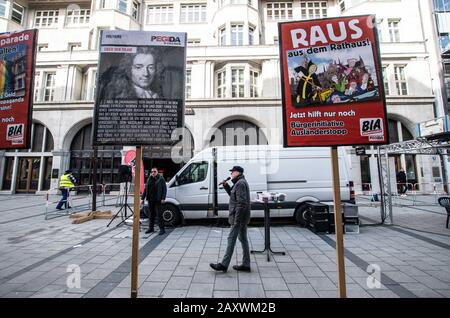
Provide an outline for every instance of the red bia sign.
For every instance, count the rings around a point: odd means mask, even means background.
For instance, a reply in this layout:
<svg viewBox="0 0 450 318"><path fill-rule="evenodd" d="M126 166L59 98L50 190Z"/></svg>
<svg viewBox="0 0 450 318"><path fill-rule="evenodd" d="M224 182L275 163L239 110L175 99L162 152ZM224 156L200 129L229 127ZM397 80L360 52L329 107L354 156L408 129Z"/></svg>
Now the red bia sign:
<svg viewBox="0 0 450 318"><path fill-rule="evenodd" d="M0 34L0 149L17 149L30 147L30 141L33 94L35 55L35 46L37 34L37 30L28 30L26 31Z"/></svg>

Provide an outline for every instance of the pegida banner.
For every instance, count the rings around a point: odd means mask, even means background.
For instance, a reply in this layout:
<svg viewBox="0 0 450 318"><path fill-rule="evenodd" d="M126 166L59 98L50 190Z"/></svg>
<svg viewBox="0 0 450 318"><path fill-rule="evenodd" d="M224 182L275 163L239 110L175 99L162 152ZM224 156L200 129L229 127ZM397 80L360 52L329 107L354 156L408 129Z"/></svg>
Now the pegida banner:
<svg viewBox="0 0 450 318"><path fill-rule="evenodd" d="M101 32L100 57L97 81L96 99L94 113L94 124L93 143L97 145L170 145L177 141L172 140L172 131L184 125L184 100L186 52L186 33L142 31L122 31L113 30Z"/></svg>
<svg viewBox="0 0 450 318"><path fill-rule="evenodd" d="M37 30L27 30L22 32L4 33L0 34L0 149L19 149L30 148L30 141L32 118L33 92L36 49Z"/></svg>
<svg viewBox="0 0 450 318"><path fill-rule="evenodd" d="M284 147L307 146L322 146L386 144L388 140L387 120L377 32L374 25L375 17L370 15L279 23L280 52L282 80Z"/></svg>

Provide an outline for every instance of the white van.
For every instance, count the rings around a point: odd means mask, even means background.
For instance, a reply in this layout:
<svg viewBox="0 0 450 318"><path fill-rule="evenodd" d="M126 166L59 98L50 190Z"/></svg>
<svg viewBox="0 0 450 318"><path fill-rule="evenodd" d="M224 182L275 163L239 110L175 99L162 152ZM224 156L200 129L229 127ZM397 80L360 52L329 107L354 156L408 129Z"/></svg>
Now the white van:
<svg viewBox="0 0 450 318"><path fill-rule="evenodd" d="M165 203L163 207L163 218L167 224L176 225L186 219L221 218L228 218L228 208L229 196L219 183L231 175L229 171L234 165L243 166L245 176L249 184L252 200L256 198L258 192L277 192L286 194L285 201L271 204L270 217L294 217L298 223L304 224L303 214L306 202L333 201L331 159L330 148L285 148L278 146L232 146L208 148L195 155L167 184L167 194ZM341 197L343 202L354 202L353 182L349 181L350 173L349 165L345 159L343 150L339 148L338 154L339 162ZM263 205L256 203L252 203L251 218L264 216Z"/></svg>

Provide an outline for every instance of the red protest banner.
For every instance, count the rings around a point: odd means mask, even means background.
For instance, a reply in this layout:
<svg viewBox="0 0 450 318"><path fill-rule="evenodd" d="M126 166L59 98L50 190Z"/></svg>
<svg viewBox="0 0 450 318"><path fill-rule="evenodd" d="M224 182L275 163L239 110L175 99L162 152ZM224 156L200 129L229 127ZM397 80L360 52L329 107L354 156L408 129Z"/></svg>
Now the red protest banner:
<svg viewBox="0 0 450 318"><path fill-rule="evenodd" d="M27 30L22 32L6 33L0 34L0 149L21 149L30 147L30 138L31 130L34 76L35 58L35 47L37 34L37 30Z"/></svg>
<svg viewBox="0 0 450 318"><path fill-rule="evenodd" d="M280 52L282 80L284 147L306 146L326 146L376 144L385 144L388 140L387 119L377 35L374 25L374 16L365 16L344 17L296 22L279 23Z"/></svg>

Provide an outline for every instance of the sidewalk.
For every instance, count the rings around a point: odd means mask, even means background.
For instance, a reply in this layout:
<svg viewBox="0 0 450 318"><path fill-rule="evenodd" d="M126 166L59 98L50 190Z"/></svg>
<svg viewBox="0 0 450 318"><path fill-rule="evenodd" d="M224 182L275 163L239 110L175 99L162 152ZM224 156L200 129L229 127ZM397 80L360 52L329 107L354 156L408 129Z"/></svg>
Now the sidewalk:
<svg viewBox="0 0 450 318"><path fill-rule="evenodd" d="M224 253L229 228L204 225L190 225L169 230L164 236L140 234L139 297L215 297L220 298L337 297L337 279L336 252L334 246L334 235L316 235L306 229L294 225L272 226L271 231L272 250L286 252L286 256L276 255L268 263L265 254L252 254L252 273L238 273L230 267L240 262L241 254L240 243L227 274L210 270L209 263L220 261ZM37 204L45 202L37 196L0 196L0 297L130 297L131 228L126 226L105 228L109 220L94 220L78 225L71 224L67 216L45 221L42 214L46 208ZM445 229L443 209L439 207L418 207L421 209L407 208L394 208L396 226L361 226L361 234L345 235L347 297L405 298L418 297L450 297L450 230ZM248 231L251 249L261 251L264 247L264 227L250 226ZM379 265L381 272L381 287L372 289L366 283L370 274L366 271L369 264ZM361 206L360 211L364 224L379 222L379 209ZM81 273L80 288L68 288L67 281L71 282L74 265L79 266Z"/></svg>

